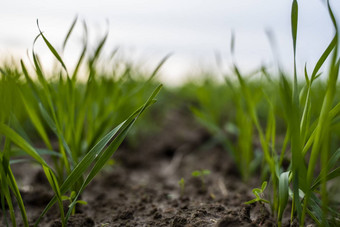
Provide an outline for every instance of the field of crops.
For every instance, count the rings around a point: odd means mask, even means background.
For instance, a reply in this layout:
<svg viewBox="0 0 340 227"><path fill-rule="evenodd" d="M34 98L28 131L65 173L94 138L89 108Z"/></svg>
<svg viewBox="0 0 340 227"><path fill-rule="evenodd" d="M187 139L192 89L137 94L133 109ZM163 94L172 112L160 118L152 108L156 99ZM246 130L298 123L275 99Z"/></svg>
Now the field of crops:
<svg viewBox="0 0 340 227"><path fill-rule="evenodd" d="M298 38L298 2L294 0L291 11L291 28L294 58L294 75L288 75L278 66L275 76L264 66L248 74L243 73L234 61L231 65L232 73L224 76L224 82L217 82L212 75L205 75L176 87L161 85L156 76L168 57L163 58L154 71L147 74L115 57L116 51L107 59L100 58L108 36L103 37L93 51L89 51L85 36L84 47L74 68L67 68L61 56L78 20L72 23L60 50L49 42L48 35L41 32L33 42L44 42L58 64L53 72L47 73L42 66L42 60L32 47L31 62L20 61L0 64L0 226L7 226L307 226L340 226L340 190L338 177L340 173L340 88L338 80L340 62L338 24L328 4L329 15L334 26L334 35L310 73L305 66L304 75L298 75L296 65L296 45ZM102 63L113 66L111 70L101 70ZM236 40L232 39L230 47L232 56Z"/></svg>

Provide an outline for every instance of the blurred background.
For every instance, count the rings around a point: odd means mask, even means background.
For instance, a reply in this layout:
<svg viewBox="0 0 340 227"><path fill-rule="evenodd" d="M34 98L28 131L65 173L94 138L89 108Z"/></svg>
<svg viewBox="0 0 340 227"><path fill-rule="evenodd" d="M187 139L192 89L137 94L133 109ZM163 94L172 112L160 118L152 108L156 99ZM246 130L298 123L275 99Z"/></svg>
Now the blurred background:
<svg viewBox="0 0 340 227"><path fill-rule="evenodd" d="M31 51L33 41L39 32L36 23L38 18L41 29L45 35L56 48L61 47L64 38L74 18L78 15L78 23L64 54L65 61L70 68L75 60L80 54L84 31L81 21L85 21L88 27L90 45L97 43L109 30L109 36L104 50L109 55L114 49L119 48L119 54L134 64L139 64L148 69L154 68L161 59L168 54L173 54L163 67L161 80L176 85L185 79L206 71L215 72L217 77L222 72L228 72L231 61L230 47L231 33L235 34L235 60L244 72L249 72L263 64L275 68L277 58L285 70L291 74L293 66L290 20L291 1L283 0L227 0L216 0L206 1L200 0L172 1L143 0L103 0L99 1L81 0L70 1L62 0L57 1L43 0L28 1L20 0L3 1L0 10L0 60L7 60L10 56L16 59L23 58L27 61L27 51ZM297 57L298 67L301 72L306 61L310 66L315 63L332 38L333 32L332 24L327 12L325 2L320 0L299 1L299 22L297 48ZM35 47L47 68L51 65L53 58L40 39ZM340 1L331 0L331 5L339 21L340 12ZM268 38L268 32L275 38L276 47L274 53ZM216 59L220 59L222 63L219 67Z"/></svg>

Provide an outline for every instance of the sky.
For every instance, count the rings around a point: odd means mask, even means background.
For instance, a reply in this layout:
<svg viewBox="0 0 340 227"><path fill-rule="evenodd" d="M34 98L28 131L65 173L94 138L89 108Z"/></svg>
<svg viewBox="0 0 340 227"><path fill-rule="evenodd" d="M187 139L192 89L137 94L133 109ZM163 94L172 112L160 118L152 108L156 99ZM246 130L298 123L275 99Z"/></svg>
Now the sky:
<svg viewBox="0 0 340 227"><path fill-rule="evenodd" d="M70 68L80 52L83 34L82 20L88 25L90 46L94 47L96 42L109 30L109 34L105 49L108 54L118 47L121 55L133 62L151 70L167 54L172 54L162 69L162 80L175 84L181 81L189 75L193 76L204 70L223 72L228 72L232 61L230 50L231 33L235 35L235 60L243 72L249 72L262 64L274 67L276 58L287 72L292 72L293 56L290 22L291 0L188 0L184 1L174 0L100 0L96 1L82 0L67 1L33 0L35 1L14 0L3 1L0 10L0 54L1 58L12 56L18 59L22 58L28 62L27 51L31 51L33 42L39 31L36 24L37 18L44 34L57 49L61 47L64 38L74 18L78 15L78 22L64 55L65 61ZM310 71L334 35L334 30L323 0L299 0L299 16L297 50L298 69L301 73L306 61ZM53 59L40 39L36 45L35 49L42 58L43 63L48 67ZM277 54L274 55L267 34L269 30L275 39ZM332 6L338 19L340 14L340 1L330 0ZM216 55L220 56L222 64L218 65L216 61Z"/></svg>

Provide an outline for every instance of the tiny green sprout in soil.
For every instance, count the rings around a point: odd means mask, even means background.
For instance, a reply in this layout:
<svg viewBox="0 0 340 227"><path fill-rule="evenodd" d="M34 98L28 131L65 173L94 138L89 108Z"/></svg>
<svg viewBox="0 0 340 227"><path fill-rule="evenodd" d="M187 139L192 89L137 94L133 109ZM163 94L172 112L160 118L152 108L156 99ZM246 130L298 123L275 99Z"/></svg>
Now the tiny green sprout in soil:
<svg viewBox="0 0 340 227"><path fill-rule="evenodd" d="M180 188L180 196L184 196L185 192L185 182L184 178L181 178L178 182L178 184Z"/></svg>
<svg viewBox="0 0 340 227"><path fill-rule="evenodd" d="M206 176L211 174L210 170L204 169L201 170L196 170L192 172L192 176L196 178L199 178L201 182L201 185L202 191L206 191Z"/></svg>
<svg viewBox="0 0 340 227"><path fill-rule="evenodd" d="M250 204L258 202L269 203L267 204L271 203L267 200L261 197L265 196L264 195L263 193L267 186L267 182L265 180L262 184L261 188L254 188L252 191L253 193L256 198L252 200L245 202L245 204Z"/></svg>

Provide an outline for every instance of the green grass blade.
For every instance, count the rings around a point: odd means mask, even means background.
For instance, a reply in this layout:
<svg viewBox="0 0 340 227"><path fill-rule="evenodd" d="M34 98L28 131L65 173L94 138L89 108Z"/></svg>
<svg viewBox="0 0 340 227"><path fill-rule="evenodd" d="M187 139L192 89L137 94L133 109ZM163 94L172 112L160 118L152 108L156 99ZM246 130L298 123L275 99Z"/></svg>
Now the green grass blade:
<svg viewBox="0 0 340 227"><path fill-rule="evenodd" d="M320 174L315 180L313 185L311 188L312 191L316 190L316 189L320 184L323 180L326 181L326 182L339 176L340 172L339 167L333 170L332 170L338 162L340 158L340 149L338 149L331 157L328 162L326 166L323 167ZM326 178L326 179L322 179L322 178Z"/></svg>
<svg viewBox="0 0 340 227"><path fill-rule="evenodd" d="M59 54L58 53L55 49L46 38L43 34L39 26L39 23L37 19L37 26L41 36L43 39L45 43L49 49L56 58L60 63L66 72L67 72L67 70L66 66L63 61Z"/></svg>
<svg viewBox="0 0 340 227"><path fill-rule="evenodd" d="M44 76L42 68L40 62L39 58L35 53L33 49L32 52L33 61L38 79L43 86L46 91L47 91L48 87L48 83Z"/></svg>
<svg viewBox="0 0 340 227"><path fill-rule="evenodd" d="M335 47L337 42L337 40L336 36L335 36L330 43L319 59L313 70L311 78L311 81L313 81L317 76L319 70L332 51Z"/></svg>
<svg viewBox="0 0 340 227"><path fill-rule="evenodd" d="M71 77L73 82L75 82L77 79L78 72L81 65L84 59L87 49L87 45L85 44L82 51L80 56L78 60L75 68L73 72L72 77Z"/></svg>
<svg viewBox="0 0 340 227"><path fill-rule="evenodd" d="M52 170L48 168L43 166L43 169L47 178L48 181L51 186L53 191L54 191L55 196L58 202L59 210L60 208L60 213L62 224L62 226L65 226L65 220L64 216L65 216L64 212L62 196L58 182Z"/></svg>
<svg viewBox="0 0 340 227"><path fill-rule="evenodd" d="M311 188L312 190L316 190L319 185L320 185L322 181L328 181L340 176L340 167L337 167L337 168L333 170L328 173L327 174L325 178L318 178Z"/></svg>
<svg viewBox="0 0 340 227"><path fill-rule="evenodd" d="M297 81L296 62L296 44L297 38L298 20L298 5L297 0L293 0L291 12L291 23L293 46L294 64L294 86L293 90L295 94L294 96L294 99L296 94L297 97Z"/></svg>
<svg viewBox="0 0 340 227"><path fill-rule="evenodd" d="M11 123L12 127L16 130L21 137L31 144L33 144L31 140L25 131L22 124L17 118L14 114L15 113L11 113L10 117L11 121Z"/></svg>
<svg viewBox="0 0 340 227"><path fill-rule="evenodd" d="M12 226L16 227L16 221L15 216L14 209L11 196L10 193L6 175L4 170L0 164L0 184L1 182L0 188L1 196L3 196L5 198L9 209ZM6 215L5 211L3 215L6 216ZM3 209L5 209L4 207ZM6 220L7 222L7 219Z"/></svg>
<svg viewBox="0 0 340 227"><path fill-rule="evenodd" d="M13 174L11 170L10 164L11 146L10 140L6 137L5 142L2 161L1 164L4 171L4 173L2 176L3 179L6 180L5 185L8 185L11 189L13 193L21 212L22 220L25 227L28 227L28 221L26 212L23 201L21 196Z"/></svg>
<svg viewBox="0 0 340 227"><path fill-rule="evenodd" d="M33 81L29 75L25 65L22 60L20 62L23 73L27 82L32 90L34 95L36 99L37 101L38 99L38 89L36 85Z"/></svg>
<svg viewBox="0 0 340 227"><path fill-rule="evenodd" d="M293 44L294 54L296 51L296 43L297 37L298 19L298 5L297 0L293 0L291 12L291 24Z"/></svg>
<svg viewBox="0 0 340 227"><path fill-rule="evenodd" d="M158 64L154 70L149 78L146 82L147 83L153 79L160 69L172 54L169 54L165 56Z"/></svg>
<svg viewBox="0 0 340 227"><path fill-rule="evenodd" d="M66 151L67 155L62 153L63 157L64 156L66 168L69 168L71 167L67 167L70 163L71 165L75 164L73 163L72 154L70 149L62 133L58 130L57 126L54 122L49 115L46 110L40 102L39 104L39 108L42 115L44 119L51 129L58 137L62 142L62 144L64 147Z"/></svg>
<svg viewBox="0 0 340 227"><path fill-rule="evenodd" d="M0 194L1 206L1 210L3 214L5 214L7 209L6 209L5 205L6 207L6 199L4 193L5 195L4 190L5 185L6 187L5 183L2 183L1 178L1 172L0 173ZM4 225L8 227L9 226L7 218L7 215L3 215L3 223L2 221L3 225ZM0 166L0 171L1 171L1 167ZM1 158L0 156L0 160L1 162Z"/></svg>
<svg viewBox="0 0 340 227"><path fill-rule="evenodd" d="M42 139L46 145L48 149L52 150L52 146L46 132L40 119L41 119L37 112L35 108L33 108L33 103L31 103L32 99L26 95L21 92L20 91L20 95L22 99L26 110L33 124L37 130Z"/></svg>
<svg viewBox="0 0 340 227"><path fill-rule="evenodd" d="M12 198L10 193L8 181L7 177L7 173L8 173L10 168L9 163L9 155L10 157L9 150L9 141L7 136L5 140L4 151L0 153L0 184L0 190L2 197L3 195L3 199L2 204L6 199L9 210L10 216L10 218L13 226L16 226L16 222L13 204L12 202ZM3 210L5 210L4 205L3 206ZM4 216L6 216L6 214L4 211Z"/></svg>
<svg viewBox="0 0 340 227"><path fill-rule="evenodd" d="M298 5L297 0L293 0L291 11L291 28L293 44L294 58L294 82L296 78L296 44L297 38L298 20Z"/></svg>
<svg viewBox="0 0 340 227"><path fill-rule="evenodd" d="M101 52L108 37L108 33L106 33L106 34L99 43L95 51L93 56L91 58L89 63L90 68L93 67L93 66L95 62L98 58L99 57Z"/></svg>
<svg viewBox="0 0 340 227"><path fill-rule="evenodd" d="M42 159L42 158L31 145L27 142L18 134L16 132L6 125L2 123L0 123L0 133L6 136L7 137L14 143L21 148L29 155L42 165L48 167L47 163Z"/></svg>
<svg viewBox="0 0 340 227"><path fill-rule="evenodd" d="M289 193L289 172L284 172L280 174L279 181L279 205L278 216L278 220L279 226L281 226L283 213L286 207L288 201Z"/></svg>
<svg viewBox="0 0 340 227"><path fill-rule="evenodd" d="M72 23L70 28L69 29L65 38L62 46L62 50L64 50L66 46L67 42L68 41L71 34L76 24L78 17L79 16L76 16Z"/></svg>
<svg viewBox="0 0 340 227"><path fill-rule="evenodd" d="M8 174L9 181L9 185L12 191L13 191L14 197L15 197L19 207L21 214L23 220L22 220L25 227L27 227L29 226L26 211L23 200L20 193L19 189L13 174L10 168Z"/></svg>
<svg viewBox="0 0 340 227"><path fill-rule="evenodd" d="M312 199L311 200L309 206L311 208L307 209L307 212L310 216L315 222L318 226L323 226L328 227L328 225L322 225L321 221L322 217L322 210L321 210L319 205L317 201Z"/></svg>
<svg viewBox="0 0 340 227"><path fill-rule="evenodd" d="M292 163L293 191L294 195L293 196L294 205L298 213L299 218L302 212L302 208L299 199L299 191L300 187L304 192L307 188L305 182L306 167L303 158L302 154L302 150L300 138L300 127L299 110L298 105L294 101L293 96L294 90L293 92L287 80L284 75L281 75L280 91L283 104L287 120L290 138L291 143Z"/></svg>

